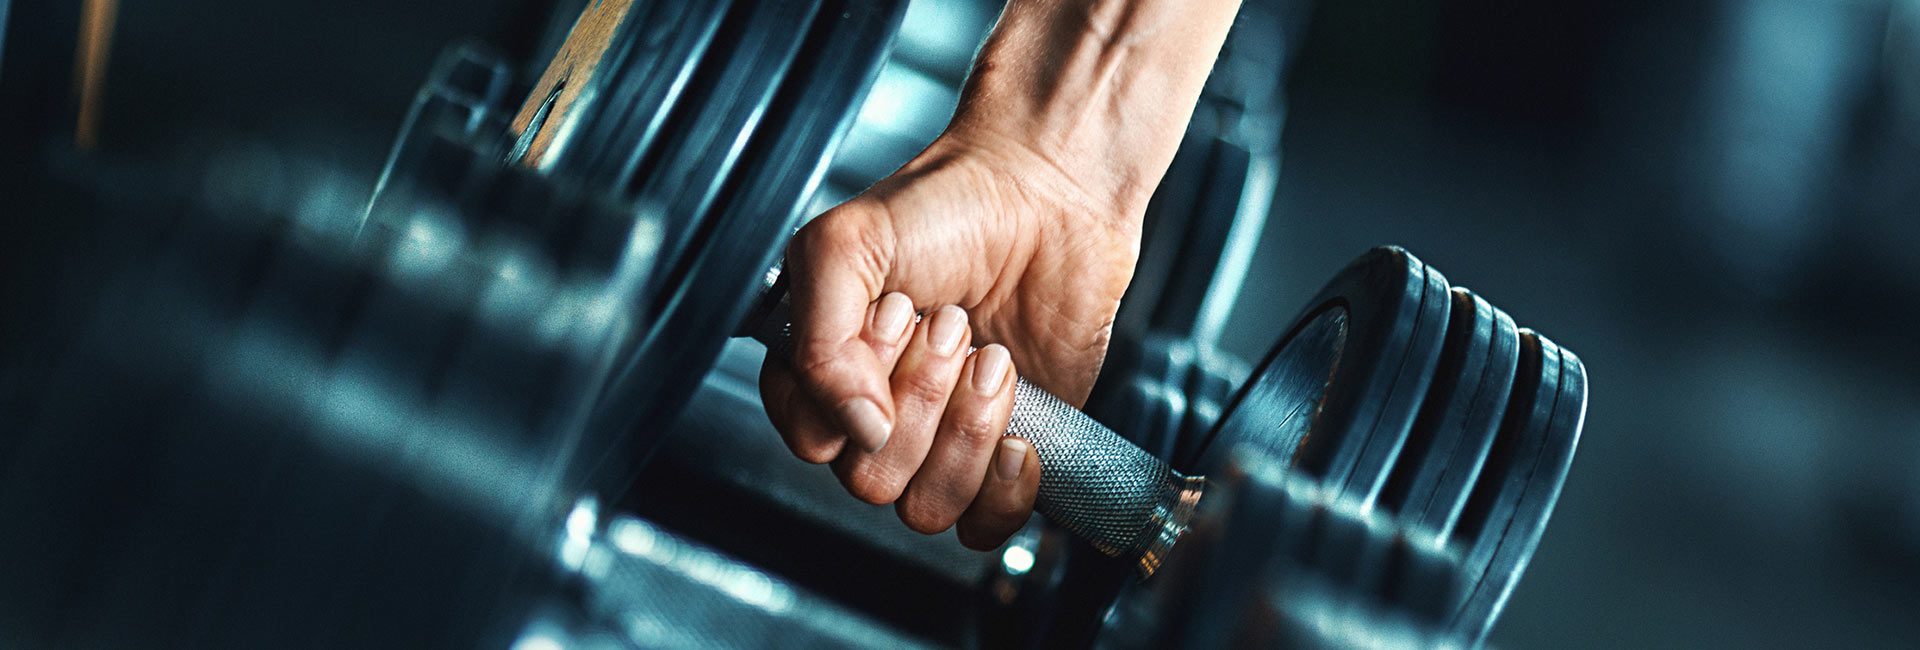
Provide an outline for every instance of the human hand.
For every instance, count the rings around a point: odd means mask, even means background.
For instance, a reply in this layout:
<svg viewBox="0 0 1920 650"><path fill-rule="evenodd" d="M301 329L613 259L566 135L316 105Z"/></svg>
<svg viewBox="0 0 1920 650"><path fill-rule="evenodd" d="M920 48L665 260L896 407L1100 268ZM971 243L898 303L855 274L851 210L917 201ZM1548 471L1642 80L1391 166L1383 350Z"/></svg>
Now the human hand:
<svg viewBox="0 0 1920 650"><path fill-rule="evenodd" d="M1139 237L1138 220L1111 208L1095 208L1087 192L1054 168L1005 143L979 144L952 132L892 177L816 220L797 236L787 255L795 322L795 363L767 363L761 383L769 414L795 454L808 462L829 463L851 493L870 504L894 503L901 519L916 532L935 533L957 525L961 541L974 548L993 548L1024 524L1033 506L1039 478L1038 457L1023 440L1004 438L1017 366L1037 385L1077 405L1085 400L1101 365L1115 312L1132 273Z"/></svg>
<svg viewBox="0 0 1920 650"><path fill-rule="evenodd" d="M998 546L1030 518L1041 472L1037 454L1022 439L1004 438L1018 366L1030 382L1077 406L1083 404L1101 367L1114 317L1138 256L1141 213L1172 155L1238 2L1214 0L1198 11L1173 0L1085 1L1013 0L980 57L952 125L935 143L885 181L815 220L794 237L786 259L794 321L792 360L765 363L760 384L768 414L796 457L831 466L851 494L871 504L892 504L908 527L930 535L957 526L961 542L982 551Z"/></svg>

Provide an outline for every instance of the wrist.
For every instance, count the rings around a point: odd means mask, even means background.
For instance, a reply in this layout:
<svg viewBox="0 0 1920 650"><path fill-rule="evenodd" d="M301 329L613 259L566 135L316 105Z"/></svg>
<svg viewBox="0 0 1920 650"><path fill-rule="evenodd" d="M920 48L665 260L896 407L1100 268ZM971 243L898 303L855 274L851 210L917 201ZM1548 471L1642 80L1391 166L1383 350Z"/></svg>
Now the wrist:
<svg viewBox="0 0 1920 650"><path fill-rule="evenodd" d="M1131 189L1117 179L1124 171L1105 162L1085 163L1087 159L1048 142L1037 142L1023 135L1018 125L1007 121L963 123L957 120L928 149L923 158L933 160L944 158L969 161L984 184L1004 188L1013 195L998 198L1030 203L1038 202L1051 203L1065 216L1098 219L1106 223L1138 225L1153 189L1150 185L1142 192Z"/></svg>
<svg viewBox="0 0 1920 650"><path fill-rule="evenodd" d="M994 31L980 51L946 137L1009 154L1043 172L1066 179L1098 211L1138 219L1174 156L1239 0L1010 0Z"/></svg>

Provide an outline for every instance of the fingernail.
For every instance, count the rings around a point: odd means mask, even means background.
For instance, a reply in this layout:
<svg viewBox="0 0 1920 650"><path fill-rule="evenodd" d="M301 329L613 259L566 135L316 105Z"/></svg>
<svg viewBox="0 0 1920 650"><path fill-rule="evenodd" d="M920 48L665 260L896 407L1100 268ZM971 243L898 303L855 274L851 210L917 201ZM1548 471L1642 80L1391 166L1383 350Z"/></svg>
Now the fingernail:
<svg viewBox="0 0 1920 650"><path fill-rule="evenodd" d="M841 417L850 429L850 437L859 446L869 452L876 452L885 446L890 435L891 425L877 405L867 398L857 397L844 402L839 409Z"/></svg>
<svg viewBox="0 0 1920 650"><path fill-rule="evenodd" d="M976 392L982 395L996 395L1000 390L1011 363L1010 354L1007 349L995 343L982 348L975 353L975 366L973 372L973 384Z"/></svg>
<svg viewBox="0 0 1920 650"><path fill-rule="evenodd" d="M1019 478L1023 469L1027 455L1028 444L1022 439L1010 437L1005 437L1001 441L995 462L995 473L1002 481L1011 481Z"/></svg>
<svg viewBox="0 0 1920 650"><path fill-rule="evenodd" d="M958 307L948 306L939 309L933 316L929 328L929 341L936 352L942 355L951 355L957 352L959 344L966 327L966 313Z"/></svg>
<svg viewBox="0 0 1920 650"><path fill-rule="evenodd" d="M880 299L874 314L873 330L876 335L895 338L902 334L911 323L913 315L913 302L902 293L888 293Z"/></svg>

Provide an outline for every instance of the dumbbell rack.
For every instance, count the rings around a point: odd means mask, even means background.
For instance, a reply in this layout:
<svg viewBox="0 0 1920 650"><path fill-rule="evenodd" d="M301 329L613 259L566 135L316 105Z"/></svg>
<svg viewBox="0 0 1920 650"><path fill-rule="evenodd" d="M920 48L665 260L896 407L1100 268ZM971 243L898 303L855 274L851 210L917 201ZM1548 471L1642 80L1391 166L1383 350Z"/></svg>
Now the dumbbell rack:
<svg viewBox="0 0 1920 650"><path fill-rule="evenodd" d="M914 68L935 86L959 81L938 57L884 46L911 14L900 2L633 2L645 38L621 38L581 111L544 114L579 137L535 163L518 99L558 96L523 66L473 46L451 49L422 90L363 225L344 232L308 215L210 204L189 194L53 184L44 190L111 231L99 277L71 280L83 326L54 342L75 351L50 370L5 457L11 463L0 511L22 526L0 538L7 557L39 559L0 574L4 611L46 614L20 634L58 644L426 646L957 645L1478 644L1538 541L1577 440L1586 391L1579 361L1400 250L1372 252L1316 299L1271 357L1252 368L1211 351L1211 338L1264 213L1278 116L1240 76L1216 75L1196 126L1170 180L1202 189L1162 191L1151 214L1141 282L1129 296L1116 355L1133 355L1102 379L1110 424L1213 483L1199 519L1161 573L1147 583L1039 521L994 555L969 554L945 538L910 537L885 512L844 499L828 475L790 460L765 425L752 389L753 345L724 342L764 271L801 217L887 170L859 152L911 152L915 132L861 101L871 80ZM82 585L40 599L46 584Z"/></svg>

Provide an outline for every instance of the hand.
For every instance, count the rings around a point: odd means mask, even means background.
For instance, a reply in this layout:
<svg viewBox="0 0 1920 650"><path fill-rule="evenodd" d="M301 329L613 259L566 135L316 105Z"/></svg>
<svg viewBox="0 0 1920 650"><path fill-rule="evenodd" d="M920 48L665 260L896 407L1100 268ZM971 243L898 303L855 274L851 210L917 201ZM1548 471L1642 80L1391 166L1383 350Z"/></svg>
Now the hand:
<svg viewBox="0 0 1920 650"><path fill-rule="evenodd" d="M993 549L1024 524L1032 508L1039 476L1038 457L1023 440L1004 438L1018 366L1037 385L1075 404L1083 403L1100 369L1115 312L1132 272L1140 238L1137 218L1093 206L1088 193L1059 171L1007 143L980 144L951 132L891 178L811 223L796 236L787 256L796 326L794 364L770 362L763 368L762 389L769 414L795 455L812 463L830 463L851 494L872 504L895 503L900 518L913 530L934 534L956 525L962 542L979 549Z"/></svg>
<svg viewBox="0 0 1920 650"><path fill-rule="evenodd" d="M894 175L812 222L794 237L785 260L794 320L792 361L768 360L760 384L768 415L798 458L829 464L852 495L873 504L892 503L908 527L929 535L957 526L961 542L981 551L997 547L1030 518L1042 471L1036 453L1022 440L1004 437L1017 369L1036 385L1077 406L1084 403L1102 364L1115 314L1138 257L1141 214L1171 160L1206 76L1237 10L1239 0L1011 0L981 53L947 132Z"/></svg>

